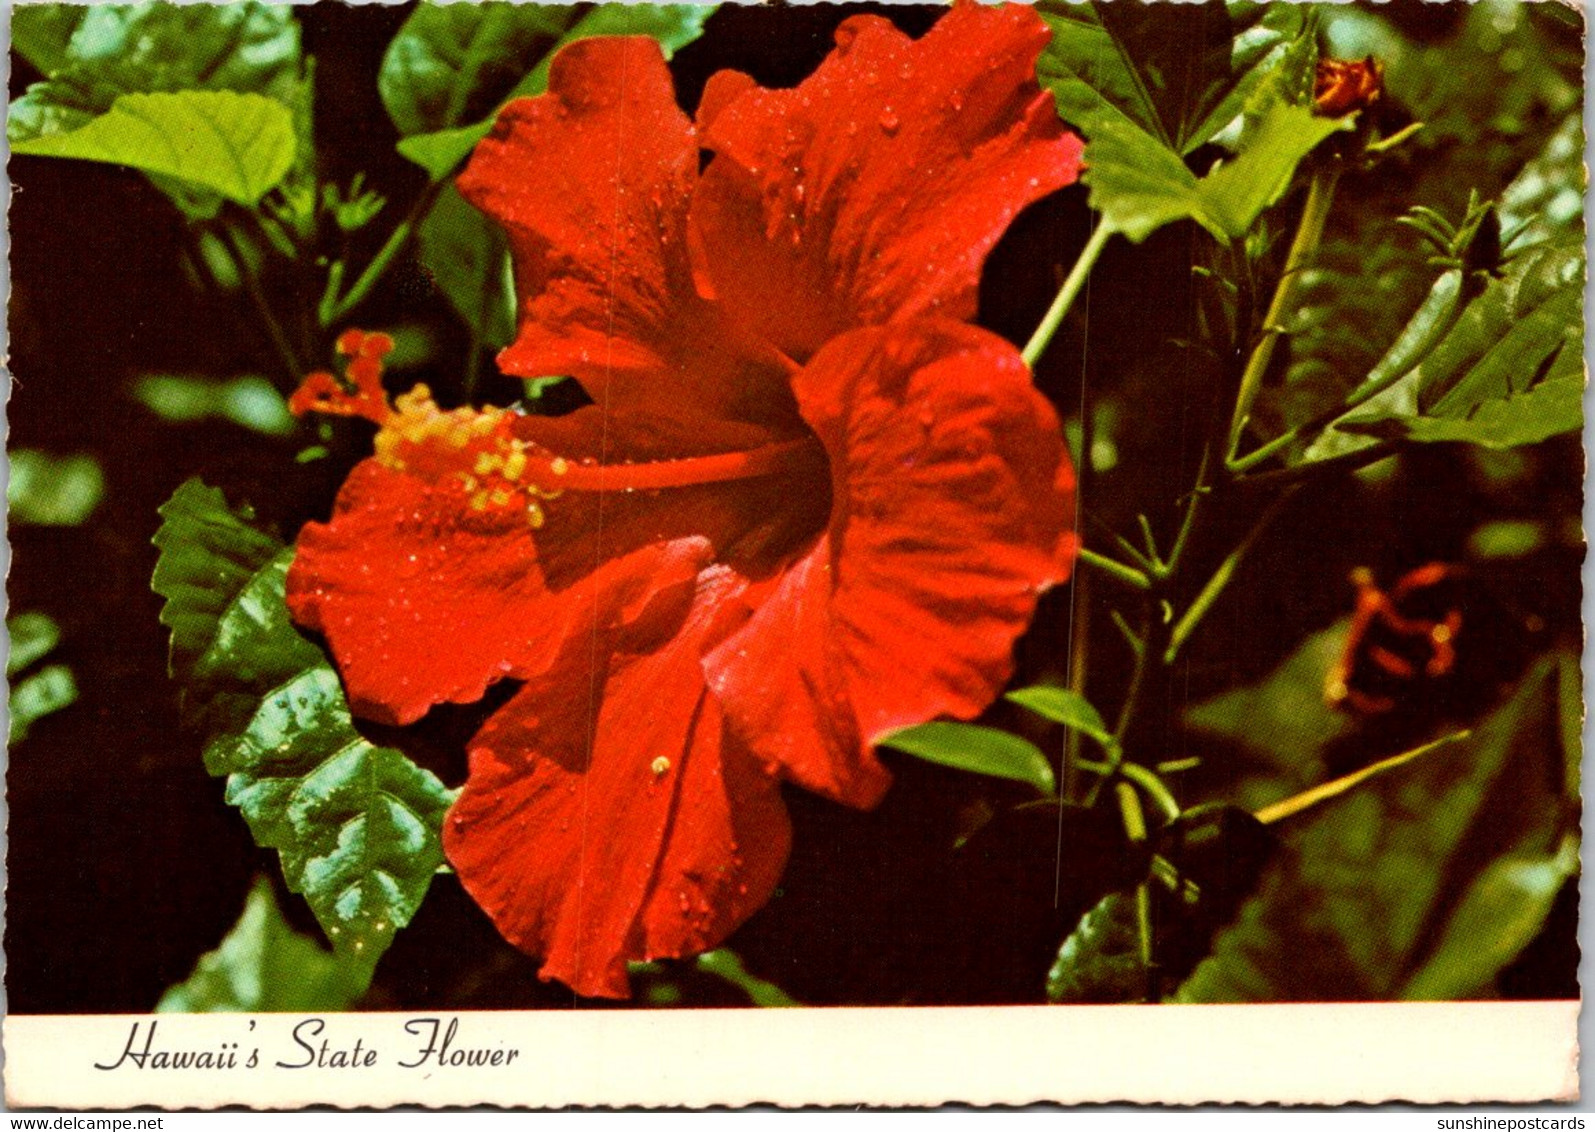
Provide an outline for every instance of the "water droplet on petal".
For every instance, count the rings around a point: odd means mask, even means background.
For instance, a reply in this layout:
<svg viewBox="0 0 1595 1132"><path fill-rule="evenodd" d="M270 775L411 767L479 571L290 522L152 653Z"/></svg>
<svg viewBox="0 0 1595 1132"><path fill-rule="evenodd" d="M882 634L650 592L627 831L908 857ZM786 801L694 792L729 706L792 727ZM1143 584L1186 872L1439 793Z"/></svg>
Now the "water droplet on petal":
<svg viewBox="0 0 1595 1132"><path fill-rule="evenodd" d="M888 107L882 114L879 120L880 129L888 136L895 136L901 124L900 120L892 108Z"/></svg>

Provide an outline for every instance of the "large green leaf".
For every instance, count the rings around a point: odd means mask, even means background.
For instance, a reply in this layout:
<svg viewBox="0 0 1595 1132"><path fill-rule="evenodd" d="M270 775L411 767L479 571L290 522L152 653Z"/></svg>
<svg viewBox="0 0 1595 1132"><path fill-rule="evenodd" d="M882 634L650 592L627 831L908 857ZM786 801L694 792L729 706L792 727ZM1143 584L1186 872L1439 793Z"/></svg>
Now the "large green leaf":
<svg viewBox="0 0 1595 1132"><path fill-rule="evenodd" d="M152 2L126 5L28 4L13 9L13 43L47 78L32 86L10 106L7 135L14 142L75 130L109 109L124 94L203 89L256 93L291 102L299 71L299 31L291 6L249 2L182 5Z"/></svg>
<svg viewBox="0 0 1595 1132"><path fill-rule="evenodd" d="M1104 223L1137 243L1165 225L1184 219L1193 219L1220 241L1240 240L1262 212L1283 196L1299 163L1330 134L1349 125L1348 121L1317 117L1310 108L1280 102L1262 114L1237 155L1198 179L1177 154L1139 129L1123 125L1103 126L1086 149L1083 181L1091 187L1090 205L1102 214Z"/></svg>
<svg viewBox="0 0 1595 1132"><path fill-rule="evenodd" d="M1374 409L1360 411L1334 426L1343 432L1427 442L1466 441L1498 449L1533 443L1582 426L1583 360L1583 247L1569 243L1547 243L1524 254L1467 306L1451 331L1415 369L1383 395Z"/></svg>
<svg viewBox="0 0 1595 1132"><path fill-rule="evenodd" d="M47 76L61 68L69 62L69 47L72 36L89 11L85 5L59 3L25 5L12 10L12 49Z"/></svg>
<svg viewBox="0 0 1595 1132"><path fill-rule="evenodd" d="M189 480L161 510L164 521L154 540L161 551L152 586L167 599L161 620L172 629L172 673L184 683L190 716L208 733L204 759L211 774L227 776L227 800L241 809L259 845L278 849L289 888L304 895L339 952L374 964L398 928L409 922L443 859L438 829L453 795L431 774L394 749L374 747L355 730L336 674L320 650L293 629L284 602L284 583L293 552L256 530L213 489Z"/></svg>
<svg viewBox="0 0 1595 1132"><path fill-rule="evenodd" d="M1354 718L1325 704L1324 679L1345 645L1348 622L1344 621L1308 637L1289 657L1257 683L1228 691L1191 707L1185 715L1186 725L1199 734L1216 737L1236 744L1256 765L1281 774L1285 781L1300 789L1324 774L1321 756L1323 749L1355 730Z"/></svg>
<svg viewBox="0 0 1595 1132"><path fill-rule="evenodd" d="M932 722L893 732L879 740L880 744L937 764L985 775L1004 778L1028 784L1045 796L1052 796L1056 790L1054 771L1049 760L1034 744L1007 732L982 726L948 722Z"/></svg>
<svg viewBox="0 0 1595 1132"><path fill-rule="evenodd" d="M109 111L74 130L13 142L13 153L77 159L125 165L158 177L172 178L245 205L253 205L285 177L295 158L295 139L291 111L281 103L263 95L191 90L171 93L129 94L118 98Z"/></svg>
<svg viewBox="0 0 1595 1132"><path fill-rule="evenodd" d="M500 0L476 4L422 4L412 12L388 46L378 77L379 92L391 118L402 136L451 128L482 114L514 86L529 66L551 47L577 18L573 6L508 3Z"/></svg>
<svg viewBox="0 0 1595 1132"><path fill-rule="evenodd" d="M540 37L527 34L507 37L494 30L492 18L461 16L451 23L435 17L419 18L432 7L419 8L404 27L415 25L416 40L400 46L405 30L395 40L384 63L383 74L395 88L389 109L404 136L398 144L399 153L425 168L435 181L446 177L491 129L499 106L511 100L541 94L546 88L549 68L557 50L574 41L597 36L646 35L657 39L666 58L701 35L704 23L718 5L657 5L614 3L597 6L578 18L578 8L544 7L550 21L564 21L549 34ZM420 88L432 92L429 104L442 109L427 116L419 113L420 100L406 93L411 58L430 61ZM473 68L449 66L447 59L465 60L473 51L480 54L502 48L503 56ZM507 90L501 78L505 72L520 76ZM431 123L412 129L407 124L425 120ZM487 4L479 8L526 6ZM450 115L457 99L460 109ZM472 41L473 27L480 34Z"/></svg>
<svg viewBox="0 0 1595 1132"><path fill-rule="evenodd" d="M1578 800L1566 786L1566 765L1579 757L1564 741L1563 718L1580 711L1558 669L1578 663L1572 656L1548 658L1532 668L1508 699L1466 739L1448 743L1282 824L1287 851L1279 854L1258 890L1177 994L1185 1002L1356 1000L1489 994L1499 971L1538 933L1548 909L1546 861L1567 862L1566 839L1574 835Z"/></svg>
<svg viewBox="0 0 1595 1132"><path fill-rule="evenodd" d="M420 261L467 326L473 327L483 344L496 348L509 345L515 334L515 302L507 242L501 231L487 217L465 201L452 185L444 189L422 223L418 235Z"/></svg>
<svg viewBox="0 0 1595 1132"><path fill-rule="evenodd" d="M263 1013L268 1012L306 1013L347 1009L365 990L370 974L368 965L342 960L287 924L267 879L258 878L252 887L239 920L217 948L201 957L187 980L166 990L155 1008L157 1012L198 1013L223 1012Z"/></svg>
<svg viewBox="0 0 1595 1132"><path fill-rule="evenodd" d="M1511 248L1581 230L1584 187L1581 101L1582 43L1577 32L1563 34L1547 7L1507 0L1483 0L1464 6L1447 39L1409 38L1372 5L1319 4L1329 52L1345 59L1374 54L1385 66L1387 108L1425 123L1392 159L1399 166L1404 206L1423 205L1451 218L1461 218L1472 190L1484 199L1501 198L1503 230L1510 235L1525 218L1535 221ZM1386 174L1373 179L1343 178L1324 241L1301 277L1295 312L1287 317L1289 362L1280 385L1269 384L1253 414L1262 437L1330 412L1379 360L1423 301L1435 274L1409 230L1393 223ZM1330 432L1313 458L1367 446L1367 437Z"/></svg>
<svg viewBox="0 0 1595 1132"><path fill-rule="evenodd" d="M1094 142L1102 128L1131 126L1180 157L1210 140L1239 115L1252 89L1280 60L1288 44L1301 36L1307 19L1305 6L1206 3L1191 9L1165 9L1155 5L1042 0L1035 6L1054 34L1037 65L1038 79L1054 93L1060 116Z"/></svg>

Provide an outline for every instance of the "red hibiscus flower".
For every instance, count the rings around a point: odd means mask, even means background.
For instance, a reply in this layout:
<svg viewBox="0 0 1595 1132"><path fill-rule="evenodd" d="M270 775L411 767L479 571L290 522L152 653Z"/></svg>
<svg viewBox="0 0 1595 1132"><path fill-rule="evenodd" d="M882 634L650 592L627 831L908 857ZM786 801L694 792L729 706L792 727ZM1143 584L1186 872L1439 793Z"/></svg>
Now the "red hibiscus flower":
<svg viewBox="0 0 1595 1132"><path fill-rule="evenodd" d="M770 896L791 838L778 783L785 780L859 808L876 804L890 781L871 749L880 734L939 716L974 717L1000 692L1040 591L1067 577L1074 553L1073 480L1054 414L1011 345L969 324L985 254L1021 207L1075 179L1080 148L1032 77L1047 30L1027 8L957 7L917 42L872 16L844 22L833 54L796 90L767 91L731 72L710 81L695 123L679 110L659 48L649 39L593 39L568 46L553 63L547 95L510 105L459 181L462 192L509 231L522 307L520 334L499 360L511 375L573 374L595 403L558 419L494 408L439 411L422 386L386 405L373 361L389 345L379 337L347 336L353 395L324 374L308 380L296 405L363 414L381 423L374 457L353 470L329 523L305 528L288 585L293 615L328 638L358 713L402 724L441 702L472 702L501 678L525 682L470 742L470 777L444 828L446 850L463 884L511 942L544 960L543 973L589 995L624 996L627 960L690 954L716 945Z"/></svg>

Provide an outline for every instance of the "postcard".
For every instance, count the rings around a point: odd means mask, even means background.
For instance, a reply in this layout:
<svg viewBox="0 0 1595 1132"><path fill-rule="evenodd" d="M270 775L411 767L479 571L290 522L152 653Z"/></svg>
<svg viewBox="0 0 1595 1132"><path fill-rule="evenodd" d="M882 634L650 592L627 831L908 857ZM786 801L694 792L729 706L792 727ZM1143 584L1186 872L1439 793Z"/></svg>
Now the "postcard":
<svg viewBox="0 0 1595 1132"><path fill-rule="evenodd" d="M862 4L186 4L18 4L11 18L9 529L5 1092L11 1108L454 1106L1568 1101L1578 1094L1580 764L1583 750L1584 14L1559 2Z"/></svg>

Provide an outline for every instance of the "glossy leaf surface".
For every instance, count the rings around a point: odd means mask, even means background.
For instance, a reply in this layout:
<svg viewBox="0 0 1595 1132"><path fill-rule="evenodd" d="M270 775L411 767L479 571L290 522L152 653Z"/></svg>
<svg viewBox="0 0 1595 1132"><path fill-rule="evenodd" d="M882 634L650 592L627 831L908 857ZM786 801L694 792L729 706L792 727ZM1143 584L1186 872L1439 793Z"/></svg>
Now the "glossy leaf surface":
<svg viewBox="0 0 1595 1132"><path fill-rule="evenodd" d="M7 130L12 143L75 130L107 112L122 94L193 90L225 90L266 95L286 103L291 101L298 77L300 46L298 25L290 6L248 2L229 4L25 5L13 12L13 40L18 50L47 77L11 104Z"/></svg>
<svg viewBox="0 0 1595 1132"><path fill-rule="evenodd" d="M173 674L185 683L191 715L208 733L204 759L211 774L227 777L227 800L241 809L258 844L278 850L289 888L304 895L338 951L374 963L398 929L409 921L443 859L438 829L452 796L436 778L395 749L373 746L355 730L336 674L317 647L298 634L289 621L282 588L292 553L254 529L214 490L189 480L164 507L154 588L167 599L161 620L172 629Z"/></svg>
<svg viewBox="0 0 1595 1132"><path fill-rule="evenodd" d="M1584 377L1582 319L1583 287L1582 248L1574 244L1545 244L1526 253L1466 307L1454 328L1422 363L1387 393L1379 410L1358 412L1335 426L1339 431L1425 442L1465 441L1492 448L1510 448L1581 428Z"/></svg>
<svg viewBox="0 0 1595 1132"><path fill-rule="evenodd" d="M250 890L242 915L217 948L201 956L189 978L165 991L154 1010L164 1013L277 1012L302 1013L345 1010L364 992L368 972L340 959L291 926L283 916L269 882L259 877Z"/></svg>

